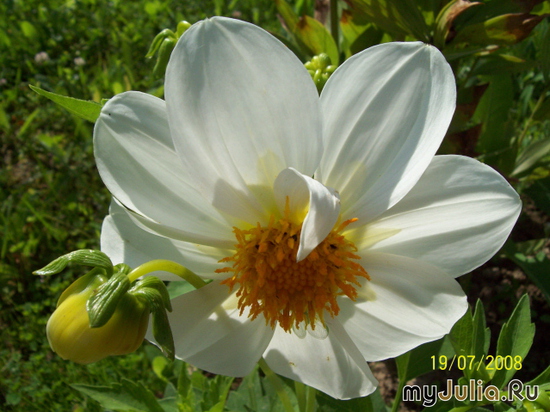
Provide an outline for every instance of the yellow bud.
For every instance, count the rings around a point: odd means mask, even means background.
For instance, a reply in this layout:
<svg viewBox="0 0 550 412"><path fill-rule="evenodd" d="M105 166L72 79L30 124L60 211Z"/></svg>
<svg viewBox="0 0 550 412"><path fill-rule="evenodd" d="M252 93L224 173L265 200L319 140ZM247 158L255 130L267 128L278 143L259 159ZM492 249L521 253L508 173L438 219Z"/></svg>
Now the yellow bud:
<svg viewBox="0 0 550 412"><path fill-rule="evenodd" d="M64 359L83 364L95 362L112 355L121 355L133 352L139 348L147 331L149 315L149 308L132 295L127 293L121 299L117 306L113 315L105 325L94 329L90 327L86 303L88 299L100 285L107 281L104 276L89 273L75 281L61 296L56 309L47 323L47 336L52 350Z"/></svg>

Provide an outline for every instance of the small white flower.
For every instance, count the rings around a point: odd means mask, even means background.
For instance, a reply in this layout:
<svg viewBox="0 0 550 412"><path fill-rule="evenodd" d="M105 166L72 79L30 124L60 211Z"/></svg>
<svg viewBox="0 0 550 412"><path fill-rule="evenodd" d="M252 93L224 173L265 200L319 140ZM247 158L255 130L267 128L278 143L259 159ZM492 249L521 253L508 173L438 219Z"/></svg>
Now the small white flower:
<svg viewBox="0 0 550 412"><path fill-rule="evenodd" d="M496 171L468 157L435 156L455 109L455 85L452 71L437 48L418 43L392 43L375 46L348 59L329 79L320 97L305 67L287 48L262 29L247 23L223 18L213 18L194 25L180 39L168 64L165 88L166 101L138 92L121 93L105 105L94 130L96 162L103 180L116 199L102 229L102 249L114 259L135 266L157 258L176 260L205 278L215 279L207 286L174 299L171 317L177 356L198 367L221 375L246 376L262 355L274 371L342 399L368 395L377 385L366 362L398 356L418 345L444 336L467 309L466 297L454 278L482 265L503 245L522 208L517 194Z"/></svg>
<svg viewBox="0 0 550 412"><path fill-rule="evenodd" d="M42 64L49 61L50 59L50 58L47 52L43 51L41 51L34 56L34 59L37 64Z"/></svg>
<svg viewBox="0 0 550 412"><path fill-rule="evenodd" d="M73 61L76 66L84 66L86 63L85 59L79 56L75 58L74 57Z"/></svg>

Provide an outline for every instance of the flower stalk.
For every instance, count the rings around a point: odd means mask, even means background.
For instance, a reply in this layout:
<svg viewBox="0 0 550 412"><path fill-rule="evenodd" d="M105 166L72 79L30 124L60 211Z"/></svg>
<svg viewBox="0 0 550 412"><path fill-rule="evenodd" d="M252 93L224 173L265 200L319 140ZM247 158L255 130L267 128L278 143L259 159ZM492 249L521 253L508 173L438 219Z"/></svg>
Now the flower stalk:
<svg viewBox="0 0 550 412"><path fill-rule="evenodd" d="M158 259L143 264L133 270L128 274L128 278L133 281L147 274L157 271L165 271L176 275L188 282L194 287L198 289L206 285L207 283L194 273L185 267L177 263L167 260Z"/></svg>

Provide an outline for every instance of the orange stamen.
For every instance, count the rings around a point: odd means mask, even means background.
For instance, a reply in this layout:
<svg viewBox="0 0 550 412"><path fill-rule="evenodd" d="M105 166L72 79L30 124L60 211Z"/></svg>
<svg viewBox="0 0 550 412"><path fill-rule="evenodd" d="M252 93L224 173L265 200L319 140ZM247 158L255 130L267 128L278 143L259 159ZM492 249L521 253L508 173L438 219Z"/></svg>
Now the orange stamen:
<svg viewBox="0 0 550 412"><path fill-rule="evenodd" d="M342 223L335 229L302 261L296 262L301 226L293 223L289 219L288 206L284 218L276 220L272 217L267 227L257 226L248 230L233 228L237 241L235 254L220 261L232 265L215 271L219 273L233 272L232 276L222 282L233 290L238 284L237 297L241 315L247 307L250 319L263 315L267 323L274 328L277 323L287 332L304 322L314 329L316 320L324 324L324 312L326 311L333 317L338 315L340 309L337 302L337 298L344 295L353 300L357 298L356 288L361 286L358 278L370 279L369 275L357 261L361 258L355 254L357 250L354 244L345 238L341 233L348 225L358 219L349 219Z"/></svg>

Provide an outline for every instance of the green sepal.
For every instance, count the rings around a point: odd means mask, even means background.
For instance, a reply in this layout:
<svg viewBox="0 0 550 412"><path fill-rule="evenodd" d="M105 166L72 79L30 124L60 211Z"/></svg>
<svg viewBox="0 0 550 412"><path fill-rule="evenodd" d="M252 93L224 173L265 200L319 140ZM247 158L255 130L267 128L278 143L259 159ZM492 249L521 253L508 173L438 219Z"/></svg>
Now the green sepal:
<svg viewBox="0 0 550 412"><path fill-rule="evenodd" d="M147 276L142 279L137 281L130 291L130 293L142 289L146 289L148 288L153 289L159 292L161 296L164 306L170 313L172 310L170 296L167 288L164 282L157 278L153 276Z"/></svg>
<svg viewBox="0 0 550 412"><path fill-rule="evenodd" d="M156 35L152 42L150 47L145 57L149 58L153 57L160 47L162 42L167 38L177 38L175 33L169 29L164 29Z"/></svg>
<svg viewBox="0 0 550 412"><path fill-rule="evenodd" d="M69 262L75 263L81 265L90 266L104 269L109 277L113 272L113 264L107 255L102 252L97 250L82 249L80 250L74 251L60 257L51 262L43 268L32 272L36 275L46 276L59 273L66 268Z"/></svg>
<svg viewBox="0 0 550 412"><path fill-rule="evenodd" d="M129 289L131 285L129 278L123 273L117 272L106 282L100 286L88 300L86 306L89 318L90 326L92 328L100 327L106 324L112 316L116 309L120 301Z"/></svg>
<svg viewBox="0 0 550 412"><path fill-rule="evenodd" d="M32 90L38 94L46 97L75 115L83 119L94 123L99 116L102 108L102 105L93 101L89 101L77 99L70 97L61 95L46 91L38 87L32 85L28 85Z"/></svg>
<svg viewBox="0 0 550 412"><path fill-rule="evenodd" d="M114 266L114 273L124 273L122 274L127 275L131 272L132 268L131 267L123 263L121 263Z"/></svg>
<svg viewBox="0 0 550 412"><path fill-rule="evenodd" d="M155 76L162 77L165 71L172 52L177 42L176 38L165 38L162 42L159 49L156 63L153 70L153 73Z"/></svg>
<svg viewBox="0 0 550 412"><path fill-rule="evenodd" d="M165 299L165 293L167 296L167 292L161 292L155 287L148 287L141 286L141 287L132 289L131 294L139 298L148 304L152 317L153 335L155 340L158 344L166 357L173 360L175 356L175 347L171 329L166 312Z"/></svg>

